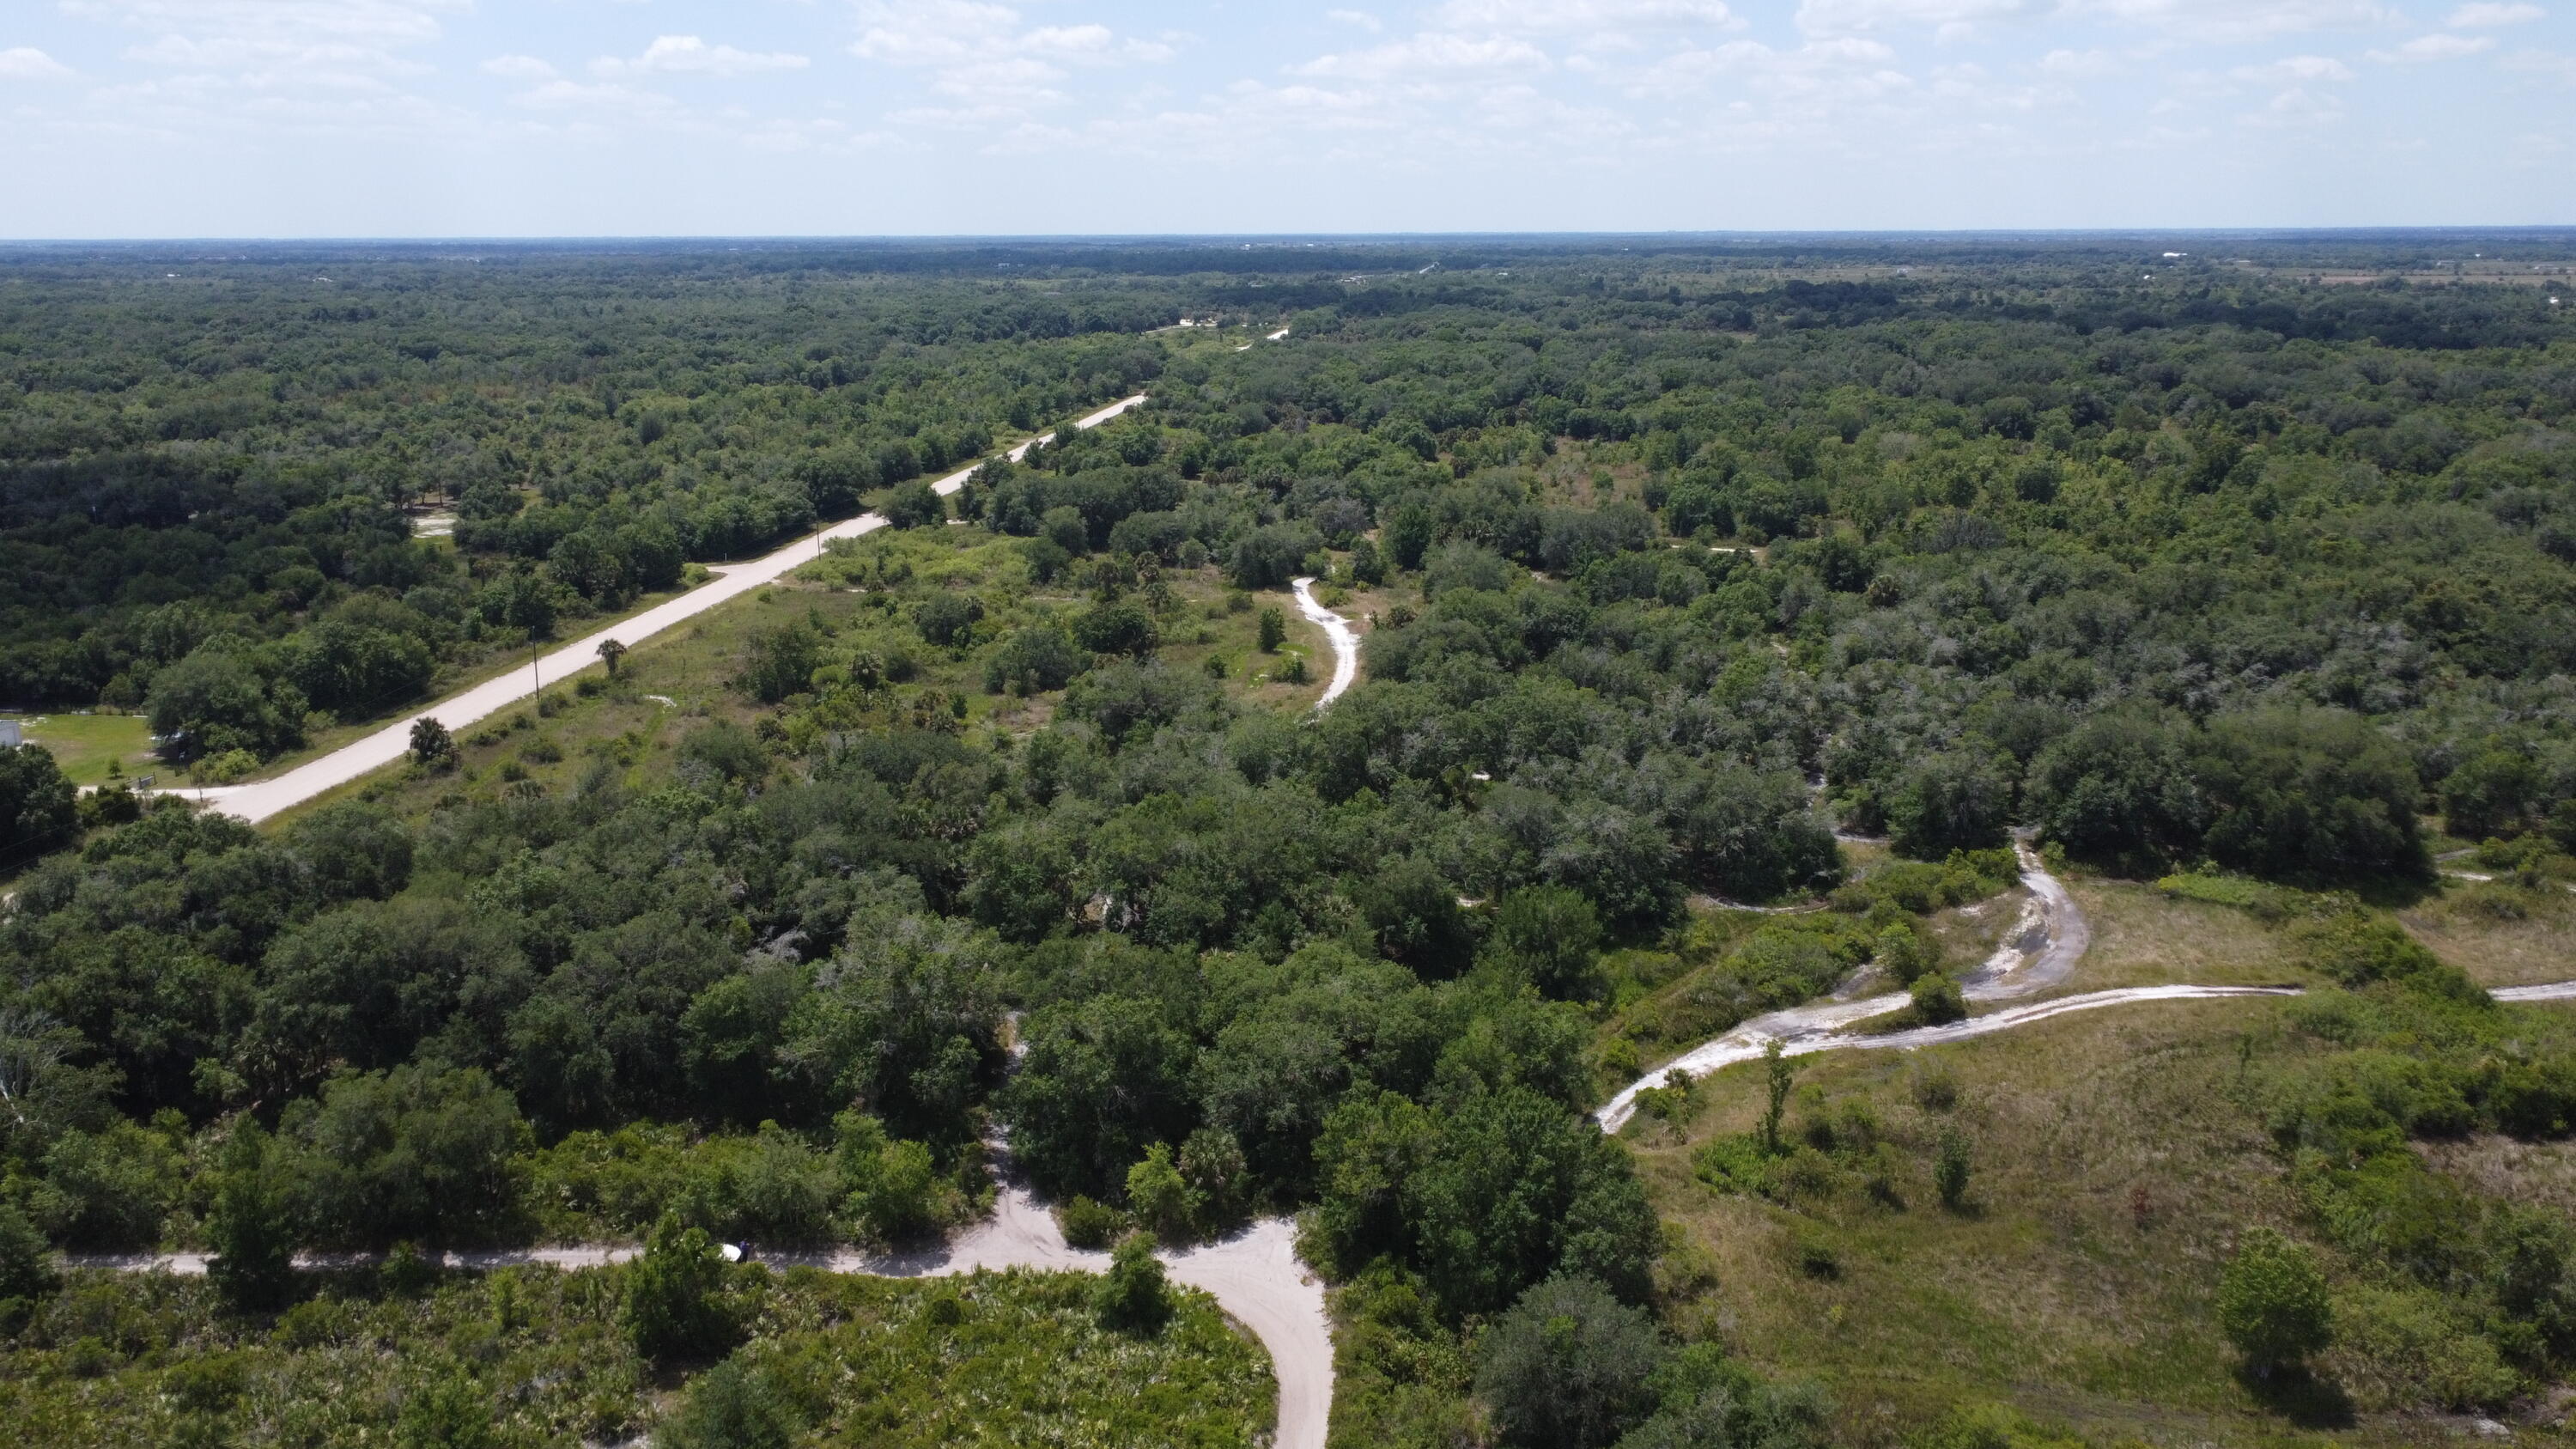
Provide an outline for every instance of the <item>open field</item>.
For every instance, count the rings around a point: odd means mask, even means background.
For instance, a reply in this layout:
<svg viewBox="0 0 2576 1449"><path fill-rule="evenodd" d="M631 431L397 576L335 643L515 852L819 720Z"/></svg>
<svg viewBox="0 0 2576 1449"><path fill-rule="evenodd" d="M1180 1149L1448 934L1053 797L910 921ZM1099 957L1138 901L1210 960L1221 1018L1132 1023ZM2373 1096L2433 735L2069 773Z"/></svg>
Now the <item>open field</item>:
<svg viewBox="0 0 2576 1449"><path fill-rule="evenodd" d="M85 714L64 713L26 717L23 722L26 742L45 747L75 785L96 785L106 780L109 761L116 761L128 778L159 772L166 783L176 778L174 773L160 770L145 720L139 715L101 713Z"/></svg>

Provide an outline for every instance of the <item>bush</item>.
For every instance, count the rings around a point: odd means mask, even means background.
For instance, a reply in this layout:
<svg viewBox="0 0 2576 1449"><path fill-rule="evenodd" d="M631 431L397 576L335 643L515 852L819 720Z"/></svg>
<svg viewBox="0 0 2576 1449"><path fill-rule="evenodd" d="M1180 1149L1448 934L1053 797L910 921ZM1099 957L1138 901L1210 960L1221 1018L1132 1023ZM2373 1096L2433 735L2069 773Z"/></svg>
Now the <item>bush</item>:
<svg viewBox="0 0 2576 1449"><path fill-rule="evenodd" d="M1504 1443L1534 1449L1593 1449L1610 1444L1654 1411L1653 1377L1665 1359L1666 1347L1648 1314L1620 1302L1603 1286L1582 1278L1559 1277L1533 1287L1488 1330L1478 1346L1475 1392L1491 1411Z"/></svg>
<svg viewBox="0 0 2576 1449"><path fill-rule="evenodd" d="M1169 1242L1187 1237L1200 1209L1198 1199L1173 1163L1173 1154L1168 1144L1158 1141L1149 1145L1146 1156L1128 1171L1125 1182L1129 1212L1149 1231Z"/></svg>
<svg viewBox="0 0 2576 1449"><path fill-rule="evenodd" d="M804 1425L795 1401L766 1374L748 1370L736 1359L728 1359L691 1381L678 1412L655 1434L657 1449L787 1449Z"/></svg>
<svg viewBox="0 0 2576 1449"><path fill-rule="evenodd" d="M1275 607L1262 609L1258 621L1258 648L1265 653L1276 653L1284 643L1286 631L1283 612Z"/></svg>
<svg viewBox="0 0 2576 1449"><path fill-rule="evenodd" d="M1917 977L1910 986L1910 1014L1916 1024L1926 1026L1940 1025L1963 1020L1969 1013L1959 982L1944 972L1932 971Z"/></svg>
<svg viewBox="0 0 2576 1449"><path fill-rule="evenodd" d="M16 1205L0 1200L0 1306L11 1300L32 1300L49 1296L61 1286L61 1279L52 1262L49 1245ZM0 1332L5 1332L5 1312L0 1312Z"/></svg>
<svg viewBox="0 0 2576 1449"><path fill-rule="evenodd" d="M927 480L914 480L897 486L889 495L882 511L890 526L901 529L925 527L946 521L946 502Z"/></svg>
<svg viewBox="0 0 2576 1449"><path fill-rule="evenodd" d="M1138 1232L1123 1239L1114 1250L1112 1267L1095 1288L1093 1304L1096 1321L1106 1330L1150 1338L1160 1333L1176 1307L1161 1262L1154 1257L1152 1237Z"/></svg>
<svg viewBox="0 0 2576 1449"><path fill-rule="evenodd" d="M2294 1365L2329 1346L2333 1337L2332 1314L2325 1281L2308 1250L2267 1227L2250 1230L2222 1274L2216 1303L2221 1330L2258 1372Z"/></svg>
<svg viewBox="0 0 2576 1449"><path fill-rule="evenodd" d="M283 1304L291 1291L292 1275L288 1208L270 1137L255 1121L245 1118L235 1125L222 1155L206 1231L213 1254L207 1268L218 1297L237 1312L271 1311Z"/></svg>
<svg viewBox="0 0 2576 1449"><path fill-rule="evenodd" d="M654 1229L645 1252L628 1268L620 1314L621 1325L638 1353L657 1363L710 1359L728 1350L738 1338L738 1326L722 1296L726 1268L716 1245L702 1229L682 1227L676 1216L666 1216Z"/></svg>
<svg viewBox="0 0 2576 1449"><path fill-rule="evenodd" d="M1097 1250L1109 1248L1126 1224L1125 1216L1113 1208L1084 1195L1077 1194L1057 1210L1061 1227L1068 1244L1076 1249Z"/></svg>
<svg viewBox="0 0 2576 1449"><path fill-rule="evenodd" d="M1944 1207L1956 1212L1965 1206L1972 1175L1972 1160L1967 1136L1955 1129L1942 1133L1933 1170L1934 1182Z"/></svg>

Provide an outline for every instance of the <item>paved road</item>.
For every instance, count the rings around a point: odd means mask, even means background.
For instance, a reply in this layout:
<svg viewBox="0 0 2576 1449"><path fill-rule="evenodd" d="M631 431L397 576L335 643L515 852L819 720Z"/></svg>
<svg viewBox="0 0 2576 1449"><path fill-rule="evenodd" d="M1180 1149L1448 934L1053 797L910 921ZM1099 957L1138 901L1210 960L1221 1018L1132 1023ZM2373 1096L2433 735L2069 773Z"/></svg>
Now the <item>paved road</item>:
<svg viewBox="0 0 2576 1449"><path fill-rule="evenodd" d="M882 515L868 514L839 522L755 560L712 568L713 581L634 617L581 638L539 659L535 670L515 670L419 710L352 743L272 778L240 785L179 792L252 821L262 820L401 759L408 751L411 726L422 717L434 718L456 732L537 693L541 683L557 683L597 661L597 646L613 637L632 645L769 583L817 556L821 540L861 536L886 525ZM1077 427L1093 428L1143 403L1146 396L1139 393L1079 419ZM935 482L942 496L958 492L974 469L971 465ZM1006 454L1015 460L1026 454L1027 442Z"/></svg>

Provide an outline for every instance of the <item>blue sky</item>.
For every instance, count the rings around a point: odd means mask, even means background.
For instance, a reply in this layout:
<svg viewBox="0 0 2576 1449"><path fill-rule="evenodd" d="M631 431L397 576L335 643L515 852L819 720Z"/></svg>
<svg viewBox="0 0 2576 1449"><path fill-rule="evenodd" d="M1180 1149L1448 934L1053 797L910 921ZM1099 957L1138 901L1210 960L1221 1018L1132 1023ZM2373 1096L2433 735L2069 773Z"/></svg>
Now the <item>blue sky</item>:
<svg viewBox="0 0 2576 1449"><path fill-rule="evenodd" d="M7 0L0 4L0 237L771 235L2576 224L2576 27L2553 5L2518 0L1436 0L1426 4L1168 3L1104 0Z"/></svg>

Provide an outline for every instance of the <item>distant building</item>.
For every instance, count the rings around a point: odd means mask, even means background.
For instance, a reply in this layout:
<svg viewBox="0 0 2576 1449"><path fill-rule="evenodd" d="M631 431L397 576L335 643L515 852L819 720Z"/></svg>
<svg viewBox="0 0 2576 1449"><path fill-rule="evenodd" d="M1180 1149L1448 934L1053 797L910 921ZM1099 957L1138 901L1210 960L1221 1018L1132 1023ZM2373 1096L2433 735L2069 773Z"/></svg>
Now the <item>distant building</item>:
<svg viewBox="0 0 2576 1449"><path fill-rule="evenodd" d="M21 721L14 719L0 719L0 746L13 747L21 745L23 741Z"/></svg>

